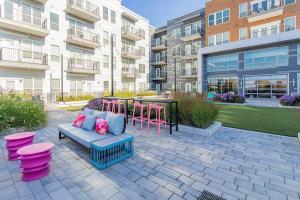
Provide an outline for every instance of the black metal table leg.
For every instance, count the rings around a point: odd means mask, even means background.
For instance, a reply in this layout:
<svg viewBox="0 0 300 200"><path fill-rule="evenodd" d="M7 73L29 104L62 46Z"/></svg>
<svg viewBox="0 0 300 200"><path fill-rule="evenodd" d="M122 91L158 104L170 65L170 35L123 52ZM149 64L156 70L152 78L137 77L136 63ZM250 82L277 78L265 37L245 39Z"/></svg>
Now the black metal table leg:
<svg viewBox="0 0 300 200"><path fill-rule="evenodd" d="M175 118L176 122L176 131L178 131L178 102L175 102L176 107L176 111L175 115L176 119Z"/></svg>
<svg viewBox="0 0 300 200"><path fill-rule="evenodd" d="M172 134L172 124L173 126L172 121L172 103L169 103L169 116L170 130L170 134Z"/></svg>
<svg viewBox="0 0 300 200"><path fill-rule="evenodd" d="M128 124L129 123L128 120L129 111L128 106L128 100L125 101L126 105L125 107L126 111L126 123Z"/></svg>

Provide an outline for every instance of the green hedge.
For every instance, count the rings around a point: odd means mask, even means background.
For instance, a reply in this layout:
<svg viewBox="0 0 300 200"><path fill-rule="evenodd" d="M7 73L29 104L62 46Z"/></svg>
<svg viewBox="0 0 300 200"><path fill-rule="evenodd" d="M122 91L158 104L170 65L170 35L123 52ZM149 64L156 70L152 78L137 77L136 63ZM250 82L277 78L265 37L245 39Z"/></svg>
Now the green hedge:
<svg viewBox="0 0 300 200"><path fill-rule="evenodd" d="M138 96L155 96L158 94L154 91L143 91L134 93L133 91L116 91L114 94L115 97L124 98L132 98ZM106 97L111 95L110 91L105 91L102 96Z"/></svg>
<svg viewBox="0 0 300 200"><path fill-rule="evenodd" d="M25 100L17 96L13 95L0 95L0 132L10 128L17 128L24 127L28 130L33 130L37 128L41 127L47 124L47 114L44 110L42 105L36 101L29 100Z"/></svg>
<svg viewBox="0 0 300 200"><path fill-rule="evenodd" d="M91 100L95 98L93 95L84 95L74 96L70 95L72 96L64 96L63 100L61 96L57 96L56 99L56 101L60 102L62 101L66 102L77 101L87 101Z"/></svg>

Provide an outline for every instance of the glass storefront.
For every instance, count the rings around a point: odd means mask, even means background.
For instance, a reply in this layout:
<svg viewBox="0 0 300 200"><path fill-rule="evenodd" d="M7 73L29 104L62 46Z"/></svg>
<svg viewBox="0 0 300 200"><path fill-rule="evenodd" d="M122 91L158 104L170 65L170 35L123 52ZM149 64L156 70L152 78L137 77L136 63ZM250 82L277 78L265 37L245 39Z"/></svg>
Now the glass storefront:
<svg viewBox="0 0 300 200"><path fill-rule="evenodd" d="M215 92L220 94L223 93L231 92L238 93L238 77L211 77L213 78L208 78L208 92Z"/></svg>
<svg viewBox="0 0 300 200"><path fill-rule="evenodd" d="M244 91L246 98L278 98L288 93L288 75L263 75L259 76L245 76L244 79Z"/></svg>

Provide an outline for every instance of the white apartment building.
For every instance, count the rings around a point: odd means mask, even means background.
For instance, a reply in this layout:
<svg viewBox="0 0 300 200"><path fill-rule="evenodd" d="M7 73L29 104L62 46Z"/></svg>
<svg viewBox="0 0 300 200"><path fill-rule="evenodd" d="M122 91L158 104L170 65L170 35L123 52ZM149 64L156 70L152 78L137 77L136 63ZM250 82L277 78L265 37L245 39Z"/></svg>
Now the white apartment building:
<svg viewBox="0 0 300 200"><path fill-rule="evenodd" d="M111 37L114 41L113 61L114 75L114 85L116 90L147 90L149 68L150 28L149 21L126 8L122 4L121 0L0 0L0 87L8 89L12 89L18 92L25 92L42 95L49 98L60 94L63 89L64 95L99 94L106 90L111 90Z"/></svg>

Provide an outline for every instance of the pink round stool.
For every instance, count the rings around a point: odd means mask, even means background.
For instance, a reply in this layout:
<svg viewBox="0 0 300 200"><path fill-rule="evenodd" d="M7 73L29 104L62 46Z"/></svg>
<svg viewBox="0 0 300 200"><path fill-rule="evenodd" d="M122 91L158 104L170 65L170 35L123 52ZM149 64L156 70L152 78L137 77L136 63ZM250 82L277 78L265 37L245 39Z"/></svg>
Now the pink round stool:
<svg viewBox="0 0 300 200"><path fill-rule="evenodd" d="M18 156L17 151L21 148L28 145L32 144L34 139L35 133L31 132L21 132L23 133L18 133L10 135L4 137L4 140L6 140L6 147L8 151L8 159L12 161L17 160L18 160Z"/></svg>
<svg viewBox="0 0 300 200"><path fill-rule="evenodd" d="M29 145L18 150L17 153L21 162L20 166L22 174L23 174L22 179L22 180L26 182L36 180L46 176L49 174L50 168L49 162L51 161L51 150L54 146L54 144L52 143L47 142L45 143L40 143Z"/></svg>

